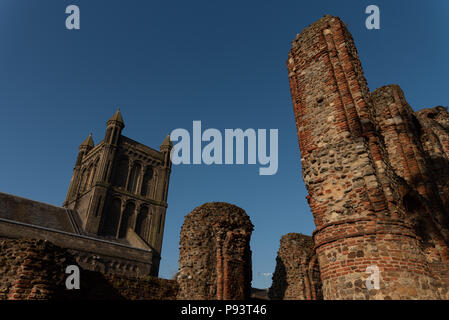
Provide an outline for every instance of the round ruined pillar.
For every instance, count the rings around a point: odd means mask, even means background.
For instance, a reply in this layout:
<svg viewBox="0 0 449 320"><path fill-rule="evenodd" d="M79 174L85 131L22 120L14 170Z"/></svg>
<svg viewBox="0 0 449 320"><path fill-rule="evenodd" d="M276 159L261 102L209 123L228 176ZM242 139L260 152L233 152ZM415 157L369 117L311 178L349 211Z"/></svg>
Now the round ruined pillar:
<svg viewBox="0 0 449 320"><path fill-rule="evenodd" d="M345 25L336 17L326 16L302 31L293 41L287 64L300 149L303 177L309 194L307 198L312 211L317 228L313 234L316 253L320 269L324 299L440 299L444 294L441 284L433 274L423 252L423 247L409 216L407 204L413 193L409 193L410 188L393 170L382 138L378 130L370 95L353 40Z"/></svg>
<svg viewBox="0 0 449 320"><path fill-rule="evenodd" d="M272 279L272 285L267 295L273 300L317 300L322 299L320 275L319 274L319 268L314 250L313 237L297 233L290 233L283 236L280 241L280 246L276 260L276 267Z"/></svg>
<svg viewBox="0 0 449 320"><path fill-rule="evenodd" d="M252 275L251 264L250 238L253 227L249 217L244 210L234 205L222 202L211 202L198 207L186 216L181 230L179 260L179 272L177 278L179 285L178 299L207 300L223 300L246 299L250 297Z"/></svg>

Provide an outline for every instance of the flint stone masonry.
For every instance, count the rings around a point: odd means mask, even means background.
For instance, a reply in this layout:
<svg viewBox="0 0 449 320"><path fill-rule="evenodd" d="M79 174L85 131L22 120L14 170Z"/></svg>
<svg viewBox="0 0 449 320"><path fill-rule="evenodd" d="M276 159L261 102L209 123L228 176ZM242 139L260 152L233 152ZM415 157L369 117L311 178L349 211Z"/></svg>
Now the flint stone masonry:
<svg viewBox="0 0 449 320"><path fill-rule="evenodd" d="M251 282L252 278L250 240L253 227L249 217L244 210L234 205L222 202L211 202L198 207L186 216L181 231L180 239L179 272L177 278L179 286L178 299L209 300L222 300L249 299L251 292Z"/></svg>
<svg viewBox="0 0 449 320"><path fill-rule="evenodd" d="M415 114L421 125L420 140L429 164L429 171L437 186L438 193L443 203L443 208L449 208L449 113L445 107L438 106L438 107L422 109ZM446 220L448 216L446 213Z"/></svg>
<svg viewBox="0 0 449 320"><path fill-rule="evenodd" d="M67 266L76 264L75 259L64 249L57 247L46 241L40 240L0 240L0 300L19 300L50 299L55 298L63 292L66 277L65 270Z"/></svg>
<svg viewBox="0 0 449 320"><path fill-rule="evenodd" d="M80 290L67 290L64 283L69 275L65 273L67 265L77 265L75 258L67 249L57 246L48 241L29 239L21 239L19 240L0 240L0 300L50 300L110 299L129 300L143 299L147 300L158 299L175 299L178 288L176 281L148 277L133 277L109 273L104 273L87 270L80 267Z"/></svg>
<svg viewBox="0 0 449 320"><path fill-rule="evenodd" d="M448 299L448 195L449 113L441 107L415 113L405 100L403 92L397 85L385 86L370 93L366 82L353 39L346 27L338 17L325 16L295 36L288 58L287 65L300 150L303 177L309 194L307 198L317 227L313 234L314 250L318 260L324 299ZM380 269L380 290L368 290L365 283L366 268L374 264Z"/></svg>
<svg viewBox="0 0 449 320"><path fill-rule="evenodd" d="M296 233L290 233L281 237L280 246L276 260L276 268L272 280L272 285L268 294L269 298L275 300L316 300L322 298L320 274L319 269L314 251L314 245L312 237Z"/></svg>

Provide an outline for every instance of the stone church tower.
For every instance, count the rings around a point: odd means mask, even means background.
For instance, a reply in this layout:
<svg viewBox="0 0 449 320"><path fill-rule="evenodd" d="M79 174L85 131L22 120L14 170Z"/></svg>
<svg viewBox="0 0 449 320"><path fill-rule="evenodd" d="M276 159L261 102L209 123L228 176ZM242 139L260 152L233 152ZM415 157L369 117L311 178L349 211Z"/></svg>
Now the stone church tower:
<svg viewBox="0 0 449 320"><path fill-rule="evenodd" d="M119 109L108 121L104 140L95 146L91 134L80 146L64 207L77 213L76 218L80 220L77 224L82 228L81 233L92 236L100 236L112 241L125 243L141 241L152 248L159 258L155 262L159 262L162 243L167 203L167 194L171 169L170 152L173 146L168 135L158 151L132 140L122 135L125 125Z"/></svg>

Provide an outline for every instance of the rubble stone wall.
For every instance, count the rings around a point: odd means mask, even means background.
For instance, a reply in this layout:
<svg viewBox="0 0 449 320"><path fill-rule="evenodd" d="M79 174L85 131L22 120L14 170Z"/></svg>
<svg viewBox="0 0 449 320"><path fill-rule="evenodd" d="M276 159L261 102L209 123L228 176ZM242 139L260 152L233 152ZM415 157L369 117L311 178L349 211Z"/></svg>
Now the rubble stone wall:
<svg viewBox="0 0 449 320"><path fill-rule="evenodd" d="M433 208L438 207L431 196L436 191L426 180L429 175L421 138L413 133L415 122L401 91L395 86L381 89L372 95L369 91L352 37L341 20L337 17L325 16L301 32L293 41L287 63L293 105L301 155L303 177L309 194L307 198L317 227L313 234L313 238L320 271L324 299L440 299L446 297L447 289L428 257L436 257L444 262L447 250L442 226L435 222ZM367 268L374 264L380 271L380 288L369 290L366 285ZM440 154L445 154L445 130L434 130L427 135L441 142ZM425 252L428 247L432 253Z"/></svg>
<svg viewBox="0 0 449 320"><path fill-rule="evenodd" d="M142 278L97 272L84 269L80 267L80 290L67 290L65 283L68 276L65 272L68 265L77 265L75 258L70 254L69 250L65 249L43 240L10 240L6 240L0 240L0 300L48 300L119 299L140 300L165 299L172 300L176 298L178 287L176 281L156 278L147 276Z"/></svg>
<svg viewBox="0 0 449 320"><path fill-rule="evenodd" d="M178 299L211 300L249 299L251 292L251 282L252 278L250 240L253 225L245 211L238 207L227 203L219 202L205 204L197 208L187 215L181 230L180 240L179 271L177 279L179 284Z"/></svg>
<svg viewBox="0 0 449 320"><path fill-rule="evenodd" d="M316 262L316 256L314 252L314 245L312 237L296 233L290 233L281 237L280 246L276 260L276 268L272 280L272 285L267 296L274 300L316 300L322 298L321 283L318 264Z"/></svg>

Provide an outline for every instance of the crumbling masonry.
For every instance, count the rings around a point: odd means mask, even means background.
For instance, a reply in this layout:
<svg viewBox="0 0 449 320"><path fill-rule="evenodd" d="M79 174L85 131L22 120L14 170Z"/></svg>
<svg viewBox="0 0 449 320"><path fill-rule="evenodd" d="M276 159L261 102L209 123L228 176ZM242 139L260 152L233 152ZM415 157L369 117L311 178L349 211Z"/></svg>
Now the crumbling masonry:
<svg viewBox="0 0 449 320"><path fill-rule="evenodd" d="M187 215L181 230L180 240L179 271L177 279L179 284L178 299L207 300L241 300L250 298L252 277L250 239L253 226L247 214L239 207L224 202L214 202L205 204L197 208Z"/></svg>
<svg viewBox="0 0 449 320"><path fill-rule="evenodd" d="M449 236L448 210L449 196L449 114L445 108L439 107L414 112L405 99L402 90L396 85L384 86L370 94L352 37L340 18L326 16L303 30L293 41L287 62L291 92L301 155L303 177L309 194L307 198L317 227L313 234L314 248L310 259L317 259L319 267L324 299L447 299L449 278L448 250ZM365 282L368 276L366 270L369 265L376 265L380 272L380 289L368 290Z"/></svg>
<svg viewBox="0 0 449 320"><path fill-rule="evenodd" d="M178 287L176 281L147 276L143 277L136 277L88 270L80 267L80 290L67 290L66 285L67 274L65 269L70 265L77 265L76 259L67 248L57 246L48 241L31 239L0 240L0 300L122 300L126 299L131 300L172 300L176 298Z"/></svg>
<svg viewBox="0 0 449 320"><path fill-rule="evenodd" d="M276 261L276 269L273 275L273 284L268 293L269 298L275 300L311 300L322 299L321 285L319 267L313 249L313 241L311 237L302 234L294 233L290 233L281 237L280 247Z"/></svg>

